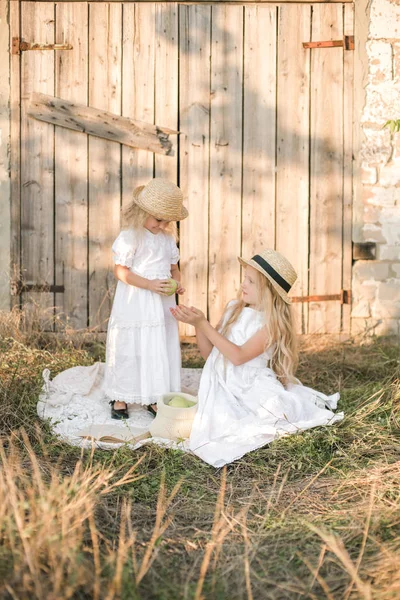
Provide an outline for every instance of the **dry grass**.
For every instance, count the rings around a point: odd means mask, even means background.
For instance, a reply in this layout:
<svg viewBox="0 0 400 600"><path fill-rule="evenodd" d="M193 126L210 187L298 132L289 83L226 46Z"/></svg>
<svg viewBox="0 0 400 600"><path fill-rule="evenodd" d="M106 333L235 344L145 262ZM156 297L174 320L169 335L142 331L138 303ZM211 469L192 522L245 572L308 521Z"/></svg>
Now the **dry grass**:
<svg viewBox="0 0 400 600"><path fill-rule="evenodd" d="M391 600L400 597L400 526L399 349L392 341L374 340L364 347L351 342L330 345L304 340L299 375L303 382L329 393L339 388L346 419L333 427L317 429L279 440L218 472L193 456L149 446L133 454L124 447L115 452L80 452L61 443L36 416L36 404L44 366L56 373L75 364L90 364L104 355L104 346L66 335L63 339L44 335L38 324L23 327L13 314L0 319L0 442L0 597L7 599L143 599L160 600L293 599L306 598ZM184 357L190 367L200 362L195 349L186 347Z"/></svg>

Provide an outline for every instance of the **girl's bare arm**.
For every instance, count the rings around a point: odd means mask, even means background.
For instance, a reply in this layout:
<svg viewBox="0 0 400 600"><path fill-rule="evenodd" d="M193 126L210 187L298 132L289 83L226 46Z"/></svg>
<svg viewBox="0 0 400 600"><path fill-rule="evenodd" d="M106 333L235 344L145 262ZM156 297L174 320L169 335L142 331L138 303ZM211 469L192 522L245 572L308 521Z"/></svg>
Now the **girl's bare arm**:
<svg viewBox="0 0 400 600"><path fill-rule="evenodd" d="M114 276L119 280L126 284L145 289L164 295L164 290L169 287L168 280L159 280L161 279L150 280L131 272L128 267L116 264L114 267Z"/></svg>
<svg viewBox="0 0 400 600"><path fill-rule="evenodd" d="M240 346L233 343L218 332L208 321L202 312L197 309L180 306L170 310L177 319L194 325L196 329L196 333L199 332L201 336L206 338L211 346L216 346L223 355L235 365L240 365L262 354L265 348L267 337L266 329L262 328L255 334L244 344Z"/></svg>
<svg viewBox="0 0 400 600"><path fill-rule="evenodd" d="M208 360L207 359L211 352L213 348L213 345L207 337L201 330L196 327L196 341L201 355L204 360Z"/></svg>

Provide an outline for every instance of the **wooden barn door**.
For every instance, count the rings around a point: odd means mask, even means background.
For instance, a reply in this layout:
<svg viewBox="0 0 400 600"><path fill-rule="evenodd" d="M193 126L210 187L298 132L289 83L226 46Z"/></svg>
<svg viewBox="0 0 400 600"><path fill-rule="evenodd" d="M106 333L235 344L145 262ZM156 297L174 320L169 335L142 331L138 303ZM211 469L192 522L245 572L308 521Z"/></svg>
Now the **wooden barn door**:
<svg viewBox="0 0 400 600"><path fill-rule="evenodd" d="M349 306L328 298L350 289L351 259L352 86L353 52L342 47L303 48L303 43L339 40L353 33L353 8L351 3L228 5L179 5L175 3L141 3L33 2L11 2L11 35L31 44L70 44L70 50L24 50L12 56L12 162L13 258L24 287L16 288L15 302L28 306L34 304L69 321L72 327L106 329L114 288L110 247L120 227L120 208L129 202L133 188L155 176L167 177L182 186L191 216L180 227L181 268L187 293L184 301L205 310L214 324L228 300L235 296L241 281L237 255L250 257L262 247L275 247L293 262L299 277L292 294L305 300L294 304L300 333L349 332ZM40 122L28 116L29 96L33 90L181 131L179 136L172 136L173 156L162 156ZM182 327L182 335L192 335L191 327Z"/></svg>

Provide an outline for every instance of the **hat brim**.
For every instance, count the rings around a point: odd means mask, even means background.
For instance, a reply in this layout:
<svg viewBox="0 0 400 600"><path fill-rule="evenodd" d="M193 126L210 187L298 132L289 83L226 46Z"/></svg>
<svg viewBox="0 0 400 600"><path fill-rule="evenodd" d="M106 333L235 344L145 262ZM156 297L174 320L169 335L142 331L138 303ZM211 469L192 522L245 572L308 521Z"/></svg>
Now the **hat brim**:
<svg viewBox="0 0 400 600"><path fill-rule="evenodd" d="M241 257L237 257L239 262L243 266L250 266L255 269L267 278L278 294L287 304L292 304L292 302L286 291L282 289L268 273L262 269L260 265L254 261L245 259Z"/></svg>
<svg viewBox="0 0 400 600"><path fill-rule="evenodd" d="M183 205L180 211L175 213L163 213L162 211L159 213L154 213L153 210L150 214L148 207L140 200L140 195L145 186L143 185L136 188L133 193L133 201L141 208L155 218L167 221L179 221L187 218L189 213L187 209Z"/></svg>

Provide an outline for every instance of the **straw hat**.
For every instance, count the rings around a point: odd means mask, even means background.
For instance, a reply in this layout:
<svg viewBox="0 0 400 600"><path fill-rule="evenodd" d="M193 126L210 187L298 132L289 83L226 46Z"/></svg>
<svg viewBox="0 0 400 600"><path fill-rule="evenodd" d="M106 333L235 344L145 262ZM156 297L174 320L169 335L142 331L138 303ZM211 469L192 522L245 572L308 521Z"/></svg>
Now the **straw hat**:
<svg viewBox="0 0 400 600"><path fill-rule="evenodd" d="M168 221L177 221L185 219L188 215L188 211L183 205L183 195L181 190L173 183L165 179L159 178L153 178L147 185L138 186L133 193L133 201L144 210L151 215L156 218Z"/></svg>
<svg viewBox="0 0 400 600"><path fill-rule="evenodd" d="M267 277L276 291L285 302L289 304L291 303L288 293L297 279L297 275L291 263L280 253L272 249L263 249L260 253L255 255L249 260L238 257L239 262L243 266L249 265Z"/></svg>

